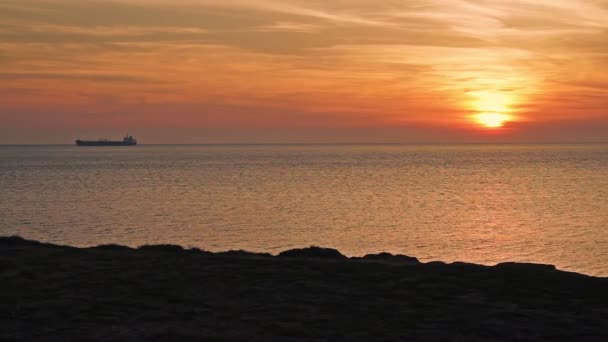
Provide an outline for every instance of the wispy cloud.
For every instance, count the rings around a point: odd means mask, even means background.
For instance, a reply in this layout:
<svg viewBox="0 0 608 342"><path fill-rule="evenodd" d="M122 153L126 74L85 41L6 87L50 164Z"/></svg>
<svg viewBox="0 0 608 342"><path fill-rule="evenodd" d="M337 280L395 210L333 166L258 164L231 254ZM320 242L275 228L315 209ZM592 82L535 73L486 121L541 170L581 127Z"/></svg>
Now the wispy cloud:
<svg viewBox="0 0 608 342"><path fill-rule="evenodd" d="M114 0L4 0L0 5L0 80L11 85L0 90L0 111L34 109L62 102L67 106L101 105L94 100L112 97L112 111L137 102L164 106L167 121L180 116L193 118L213 107L235 125L240 120L247 121L244 112L257 113L260 127L298 126L349 125L349 117L370 125L401 125L405 122L422 122L432 126L466 125L469 113L485 109L473 107L482 92L498 98L510 97L510 109L523 121L571 117L608 118L602 96L608 97L608 2L587 0L422 0L400 1L357 0L230 0ZM37 102L29 100L35 91Z"/></svg>

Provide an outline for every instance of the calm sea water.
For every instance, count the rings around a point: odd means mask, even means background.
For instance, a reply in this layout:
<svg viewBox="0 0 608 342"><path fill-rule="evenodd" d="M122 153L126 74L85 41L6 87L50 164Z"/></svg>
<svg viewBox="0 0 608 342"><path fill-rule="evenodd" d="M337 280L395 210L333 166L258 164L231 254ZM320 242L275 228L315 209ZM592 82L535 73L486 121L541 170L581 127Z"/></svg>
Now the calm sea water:
<svg viewBox="0 0 608 342"><path fill-rule="evenodd" d="M80 246L116 243L134 246L149 243L173 243L216 251L234 249L275 252L296 247L319 245L336 248L349 256L384 251L418 256L421 260L463 261L487 264L509 261L552 263L563 269L608 277L608 145L447 145L425 146L401 145L315 145L289 146L140 146L133 148L80 148L73 146L0 146L0 235L17 234L31 239Z"/></svg>

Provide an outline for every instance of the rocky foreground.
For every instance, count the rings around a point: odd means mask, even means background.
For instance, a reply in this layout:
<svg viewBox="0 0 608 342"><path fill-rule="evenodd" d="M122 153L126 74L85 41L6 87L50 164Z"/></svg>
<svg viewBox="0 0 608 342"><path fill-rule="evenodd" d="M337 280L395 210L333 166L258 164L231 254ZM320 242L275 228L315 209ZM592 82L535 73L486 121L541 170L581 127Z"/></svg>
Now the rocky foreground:
<svg viewBox="0 0 608 342"><path fill-rule="evenodd" d="M336 250L316 248L288 251L276 256L243 252L212 253L170 245L144 246L137 249L111 245L83 249L45 244L16 237L0 238L0 341L58 341L77 340L110 341L289 340L299 341L316 340L577 340L608 341L608 278L599 278L559 271L549 265L518 264L508 263L492 267L460 263L419 263L415 258L386 254L372 255L361 258L346 258Z"/></svg>

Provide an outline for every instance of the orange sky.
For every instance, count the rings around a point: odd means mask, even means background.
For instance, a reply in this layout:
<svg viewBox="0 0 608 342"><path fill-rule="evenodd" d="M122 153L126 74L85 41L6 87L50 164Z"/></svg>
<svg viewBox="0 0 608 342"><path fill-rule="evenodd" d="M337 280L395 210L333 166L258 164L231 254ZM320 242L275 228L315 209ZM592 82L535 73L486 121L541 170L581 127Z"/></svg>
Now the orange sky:
<svg viewBox="0 0 608 342"><path fill-rule="evenodd" d="M410 0L406 1L356 0L105 0L0 0L0 143L69 143L75 138L119 137L128 131L145 143L335 142L561 142L608 141L608 0Z"/></svg>

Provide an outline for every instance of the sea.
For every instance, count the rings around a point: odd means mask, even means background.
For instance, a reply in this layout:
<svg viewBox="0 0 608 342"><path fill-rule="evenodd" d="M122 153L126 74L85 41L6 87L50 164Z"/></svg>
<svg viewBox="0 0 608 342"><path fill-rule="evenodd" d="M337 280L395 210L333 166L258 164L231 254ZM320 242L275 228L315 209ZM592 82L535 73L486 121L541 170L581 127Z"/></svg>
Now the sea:
<svg viewBox="0 0 608 342"><path fill-rule="evenodd" d="M451 145L143 145L135 147L0 146L0 236L16 235L41 241L82 247L113 243L131 246L150 244L176 244L213 251L242 250L273 253L312 245L335 248L349 257L381 252L416 256L422 261L459 261L491 265L508 261L555 264L559 269L597 276L608 276L608 144L544 145L516 145L455 144Z"/></svg>

